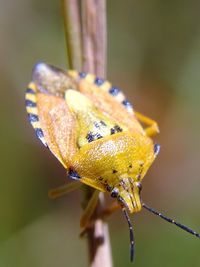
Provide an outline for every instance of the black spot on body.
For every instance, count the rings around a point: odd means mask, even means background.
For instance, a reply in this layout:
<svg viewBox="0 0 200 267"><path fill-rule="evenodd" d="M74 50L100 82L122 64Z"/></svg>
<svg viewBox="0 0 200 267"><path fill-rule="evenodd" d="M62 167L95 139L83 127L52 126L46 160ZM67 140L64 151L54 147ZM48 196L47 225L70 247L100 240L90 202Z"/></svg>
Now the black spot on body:
<svg viewBox="0 0 200 267"><path fill-rule="evenodd" d="M137 177L137 179L140 179L141 178L141 174L138 174Z"/></svg>
<svg viewBox="0 0 200 267"><path fill-rule="evenodd" d="M68 173L69 177L69 178L73 179L78 180L81 178L79 175L74 169L70 168Z"/></svg>
<svg viewBox="0 0 200 267"><path fill-rule="evenodd" d="M101 128L106 126L106 123L102 121L97 121L95 122L94 123L95 127L99 129L101 129Z"/></svg>
<svg viewBox="0 0 200 267"><path fill-rule="evenodd" d="M141 164L140 162L140 167L143 167L144 166L144 162L142 162Z"/></svg>
<svg viewBox="0 0 200 267"><path fill-rule="evenodd" d="M105 122L104 121L100 121L100 122L102 126L107 126Z"/></svg>
<svg viewBox="0 0 200 267"><path fill-rule="evenodd" d="M122 132L123 131L121 127L117 125L114 126L114 127L117 132Z"/></svg>
<svg viewBox="0 0 200 267"><path fill-rule="evenodd" d="M35 128L35 132L38 138L40 139L44 138L44 136L43 132L41 128Z"/></svg>
<svg viewBox="0 0 200 267"><path fill-rule="evenodd" d="M113 96L117 96L121 90L120 89L116 87L113 87L109 89L109 93Z"/></svg>
<svg viewBox="0 0 200 267"><path fill-rule="evenodd" d="M104 136L100 135L102 134L89 132L86 137L86 138L89 143L98 139L102 138Z"/></svg>
<svg viewBox="0 0 200 267"><path fill-rule="evenodd" d="M27 88L26 91L26 93L33 94L35 94L35 91L33 89L29 88Z"/></svg>
<svg viewBox="0 0 200 267"><path fill-rule="evenodd" d="M155 155L159 155L158 154L160 151L160 145L159 144L155 144L154 147L154 151Z"/></svg>
<svg viewBox="0 0 200 267"><path fill-rule="evenodd" d="M45 139L44 138L44 134L41 128L34 128L35 132L35 133L37 137L43 144L43 145L49 149L48 144L47 144Z"/></svg>
<svg viewBox="0 0 200 267"><path fill-rule="evenodd" d="M36 103L30 100L26 100L25 103L26 106L31 107L36 107Z"/></svg>
<svg viewBox="0 0 200 267"><path fill-rule="evenodd" d="M102 79L97 77L94 82L97 86L101 86L104 82L104 80Z"/></svg>
<svg viewBox="0 0 200 267"><path fill-rule="evenodd" d="M120 126L116 125L112 128L111 128L110 132L111 130L111 135L119 132L122 132L123 130Z"/></svg>
<svg viewBox="0 0 200 267"><path fill-rule="evenodd" d="M114 169L112 172L113 174L117 173L117 170Z"/></svg>
<svg viewBox="0 0 200 267"><path fill-rule="evenodd" d="M88 75L84 72L80 72L79 75L80 78L84 78Z"/></svg>
<svg viewBox="0 0 200 267"><path fill-rule="evenodd" d="M126 99L122 101L122 104L127 108L133 108L132 104Z"/></svg>
<svg viewBox="0 0 200 267"><path fill-rule="evenodd" d="M86 137L86 139L89 141L87 142L91 142L95 140L94 135L90 132L89 132Z"/></svg>
<svg viewBox="0 0 200 267"><path fill-rule="evenodd" d="M111 128L110 132L111 130L111 135L114 134L115 134L115 130L116 129L112 128Z"/></svg>
<svg viewBox="0 0 200 267"><path fill-rule="evenodd" d="M95 127L99 129L100 129L100 125L99 122L94 122Z"/></svg>
<svg viewBox="0 0 200 267"><path fill-rule="evenodd" d="M39 121L39 120L38 116L34 114L28 113L28 118L30 122L34 122Z"/></svg>
<svg viewBox="0 0 200 267"><path fill-rule="evenodd" d="M94 136L98 137L96 138L99 139L103 137L101 134L98 133Z"/></svg>

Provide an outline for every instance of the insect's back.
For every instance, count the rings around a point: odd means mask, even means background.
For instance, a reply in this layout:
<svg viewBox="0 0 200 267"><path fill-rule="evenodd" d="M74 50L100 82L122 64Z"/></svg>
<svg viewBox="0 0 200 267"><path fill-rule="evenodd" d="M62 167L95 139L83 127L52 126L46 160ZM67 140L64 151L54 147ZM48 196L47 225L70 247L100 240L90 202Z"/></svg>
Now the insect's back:
<svg viewBox="0 0 200 267"><path fill-rule="evenodd" d="M131 130L137 130L143 134L145 134L143 129L136 117L134 113L133 107L127 99L119 88L114 86L109 82L105 80L98 78L92 74L80 73L76 71L68 71L66 72L60 69L50 65L41 62L36 65L33 71L33 81L36 86L38 91L45 94L49 94L63 98L66 90L70 89L77 90L92 100L92 102L99 110L107 115L110 119L125 125Z"/></svg>
<svg viewBox="0 0 200 267"><path fill-rule="evenodd" d="M121 197L127 204L131 212L137 211L141 208L138 185L156 156L153 143L146 133L137 119L131 105L120 90L109 83L90 74L85 74L74 71L65 72L61 70L44 63L40 63L33 69L33 82L29 84L26 95L26 106L30 121L35 130L36 134L43 144L48 147L51 151L67 170L69 176L74 179L79 179L84 183L102 191L110 191L117 188ZM134 197L135 201L129 198Z"/></svg>
<svg viewBox="0 0 200 267"><path fill-rule="evenodd" d="M68 74L75 79L78 83L78 90L90 99L91 99L94 105L102 112L107 115L110 119L115 121L126 126L130 131L138 131L142 134L146 134L145 133L141 125L138 121L135 115L133 108L131 104L126 98L120 89L114 86L110 82L100 79L95 76L91 74L85 74L84 78L81 78L81 74L75 71L69 71ZM96 82L100 80L102 82Z"/></svg>

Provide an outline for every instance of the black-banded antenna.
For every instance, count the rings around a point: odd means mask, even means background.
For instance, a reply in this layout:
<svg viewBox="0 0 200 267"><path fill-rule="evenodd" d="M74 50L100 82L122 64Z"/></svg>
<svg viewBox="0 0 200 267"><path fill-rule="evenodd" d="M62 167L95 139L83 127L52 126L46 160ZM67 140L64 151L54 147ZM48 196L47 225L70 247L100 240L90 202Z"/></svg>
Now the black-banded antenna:
<svg viewBox="0 0 200 267"><path fill-rule="evenodd" d="M135 253L134 245L135 241L134 243L134 237L133 228L130 218L128 214L128 212L127 212L125 207L123 207L122 210L123 211L128 224L130 235L130 258L131 262L133 261L134 257L134 251Z"/></svg>
<svg viewBox="0 0 200 267"><path fill-rule="evenodd" d="M148 206L144 203L142 203L142 205L145 209L154 214L158 216L164 220L175 225L185 231L199 238L200 238L200 234L196 232L184 225L172 219L167 217L161 213L154 209Z"/></svg>

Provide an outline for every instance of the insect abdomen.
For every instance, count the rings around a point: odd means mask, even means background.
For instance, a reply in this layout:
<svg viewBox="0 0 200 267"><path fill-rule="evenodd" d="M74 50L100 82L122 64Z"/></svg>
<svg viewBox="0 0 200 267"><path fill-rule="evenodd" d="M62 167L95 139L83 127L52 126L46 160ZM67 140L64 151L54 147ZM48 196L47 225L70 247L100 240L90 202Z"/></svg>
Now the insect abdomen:
<svg viewBox="0 0 200 267"><path fill-rule="evenodd" d="M35 131L36 135L41 142L47 147L48 147L44 137L44 134L42 129L40 123L38 115L37 103L36 94L36 88L34 83L30 83L26 91L25 98L26 109L28 114L28 118Z"/></svg>

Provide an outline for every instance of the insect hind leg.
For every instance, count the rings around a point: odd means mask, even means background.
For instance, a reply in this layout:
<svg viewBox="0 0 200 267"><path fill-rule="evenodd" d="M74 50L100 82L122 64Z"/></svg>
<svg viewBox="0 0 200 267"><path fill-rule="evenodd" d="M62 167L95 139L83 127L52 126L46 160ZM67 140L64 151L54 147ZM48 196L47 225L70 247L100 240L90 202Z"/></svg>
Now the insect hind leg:
<svg viewBox="0 0 200 267"><path fill-rule="evenodd" d="M148 117L147 117L144 115L138 112L135 112L135 114L138 120L148 126L145 129L145 133L146 131L147 136L151 137L154 136L159 133L159 128L157 122Z"/></svg>

